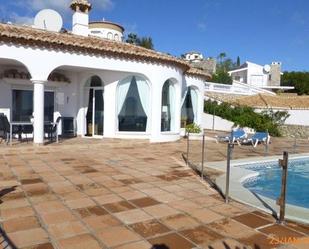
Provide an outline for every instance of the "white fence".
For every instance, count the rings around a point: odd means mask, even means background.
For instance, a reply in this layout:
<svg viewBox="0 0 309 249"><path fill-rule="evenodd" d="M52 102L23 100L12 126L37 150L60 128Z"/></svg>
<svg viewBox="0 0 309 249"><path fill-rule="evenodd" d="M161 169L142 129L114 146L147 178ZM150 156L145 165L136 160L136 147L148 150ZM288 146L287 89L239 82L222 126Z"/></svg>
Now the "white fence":
<svg viewBox="0 0 309 249"><path fill-rule="evenodd" d="M276 95L273 92L256 87L246 84L235 81L234 81L232 85L218 83L206 82L205 85L205 91L210 92L222 93L229 94L248 95L253 95L261 93Z"/></svg>

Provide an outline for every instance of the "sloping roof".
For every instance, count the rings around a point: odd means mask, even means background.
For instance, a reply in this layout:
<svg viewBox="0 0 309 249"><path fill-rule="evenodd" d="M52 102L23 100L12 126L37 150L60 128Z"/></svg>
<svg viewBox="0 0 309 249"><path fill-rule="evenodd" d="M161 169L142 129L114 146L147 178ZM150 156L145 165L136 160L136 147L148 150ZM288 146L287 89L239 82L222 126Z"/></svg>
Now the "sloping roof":
<svg viewBox="0 0 309 249"><path fill-rule="evenodd" d="M232 104L239 105L248 106L258 108L265 108L286 109L309 109L309 96L283 96L277 95L275 96L271 95L267 95L260 94L256 95L243 97L238 98L231 101Z"/></svg>
<svg viewBox="0 0 309 249"><path fill-rule="evenodd" d="M210 79L211 77L212 76L208 73L199 69L198 69L191 67L190 69L185 72L185 74L190 76L190 75L194 76L198 76L204 78L206 80Z"/></svg>
<svg viewBox="0 0 309 249"><path fill-rule="evenodd" d="M175 57L127 43L114 41L91 36L90 38L69 33L60 33L36 29L26 26L20 26L9 24L0 24L0 41L13 43L17 44L34 46L64 50L101 55L107 55L122 58L127 58L139 61L162 63L179 67L184 71L189 70L188 74L195 74L198 76L204 76L204 74L196 70L192 71L190 70L190 65L186 62Z"/></svg>

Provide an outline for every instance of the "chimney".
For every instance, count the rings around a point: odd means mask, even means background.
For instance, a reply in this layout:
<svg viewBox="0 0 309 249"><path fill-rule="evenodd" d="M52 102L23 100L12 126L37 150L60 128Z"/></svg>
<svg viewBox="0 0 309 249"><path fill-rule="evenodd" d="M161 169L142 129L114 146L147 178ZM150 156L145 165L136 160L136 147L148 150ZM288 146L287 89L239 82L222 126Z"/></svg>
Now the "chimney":
<svg viewBox="0 0 309 249"><path fill-rule="evenodd" d="M77 35L88 36L89 34L89 10L90 12L92 6L91 5L87 0L72 0L70 7L74 12L73 16L72 29L72 33Z"/></svg>
<svg viewBox="0 0 309 249"><path fill-rule="evenodd" d="M280 86L281 82L281 62L272 62L270 68L268 83L269 86Z"/></svg>

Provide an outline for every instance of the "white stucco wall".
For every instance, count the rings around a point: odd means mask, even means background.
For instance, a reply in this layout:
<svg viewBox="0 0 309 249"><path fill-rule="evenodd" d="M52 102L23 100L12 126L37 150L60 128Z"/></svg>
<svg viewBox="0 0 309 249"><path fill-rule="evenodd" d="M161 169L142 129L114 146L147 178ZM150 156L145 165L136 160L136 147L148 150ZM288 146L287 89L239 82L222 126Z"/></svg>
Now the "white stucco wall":
<svg viewBox="0 0 309 249"><path fill-rule="evenodd" d="M207 113L203 113L202 116L202 128L212 130L214 126L214 130L223 131L231 131L234 125L234 123L230 121L221 118L221 117L212 115Z"/></svg>
<svg viewBox="0 0 309 249"><path fill-rule="evenodd" d="M197 122L200 126L202 122L204 86L203 79L191 76L184 76L182 70L176 67L164 64L154 63L139 62L126 59L119 59L94 55L75 53L62 50L55 50L39 48L24 47L12 45L0 44L0 59L7 59L14 60L25 65L34 80L46 81L50 73L56 70L60 70L66 74L72 82L68 84L62 83L45 83L45 89L52 89L55 93L55 111L54 120L58 115L76 117L77 127L77 134L83 136L86 130L85 119L87 108L85 101L85 91L84 87L87 79L94 75L99 76L104 84L104 137L125 138L146 138L153 142L173 141L179 139L180 135L180 120L181 106L185 91L187 87L192 86L197 89L198 95L198 109ZM144 133L118 132L118 114L116 111L116 100L117 86L118 82L131 75L138 75L146 79L150 86L150 114L148 118L147 131ZM170 132L161 132L161 113L162 91L163 85L169 78L174 84L176 92L175 100L176 104L175 126L175 130ZM11 109L11 83L4 84L0 82L0 109ZM29 81L24 87L33 88L33 84ZM61 102L57 97L61 97Z"/></svg>

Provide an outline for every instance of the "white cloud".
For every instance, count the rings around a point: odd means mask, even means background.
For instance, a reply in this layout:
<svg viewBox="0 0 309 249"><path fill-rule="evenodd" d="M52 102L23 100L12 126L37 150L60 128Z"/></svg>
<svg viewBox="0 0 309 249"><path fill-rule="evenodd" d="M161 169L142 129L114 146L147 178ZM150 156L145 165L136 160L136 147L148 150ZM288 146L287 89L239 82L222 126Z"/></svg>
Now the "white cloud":
<svg viewBox="0 0 309 249"><path fill-rule="evenodd" d="M9 17L10 20L15 23L20 24L32 25L34 21L34 18L33 17L25 16L21 16L16 13L11 13Z"/></svg>
<svg viewBox="0 0 309 249"><path fill-rule="evenodd" d="M197 24L198 29L202 31L205 31L207 27L206 23L205 22L201 22Z"/></svg>

